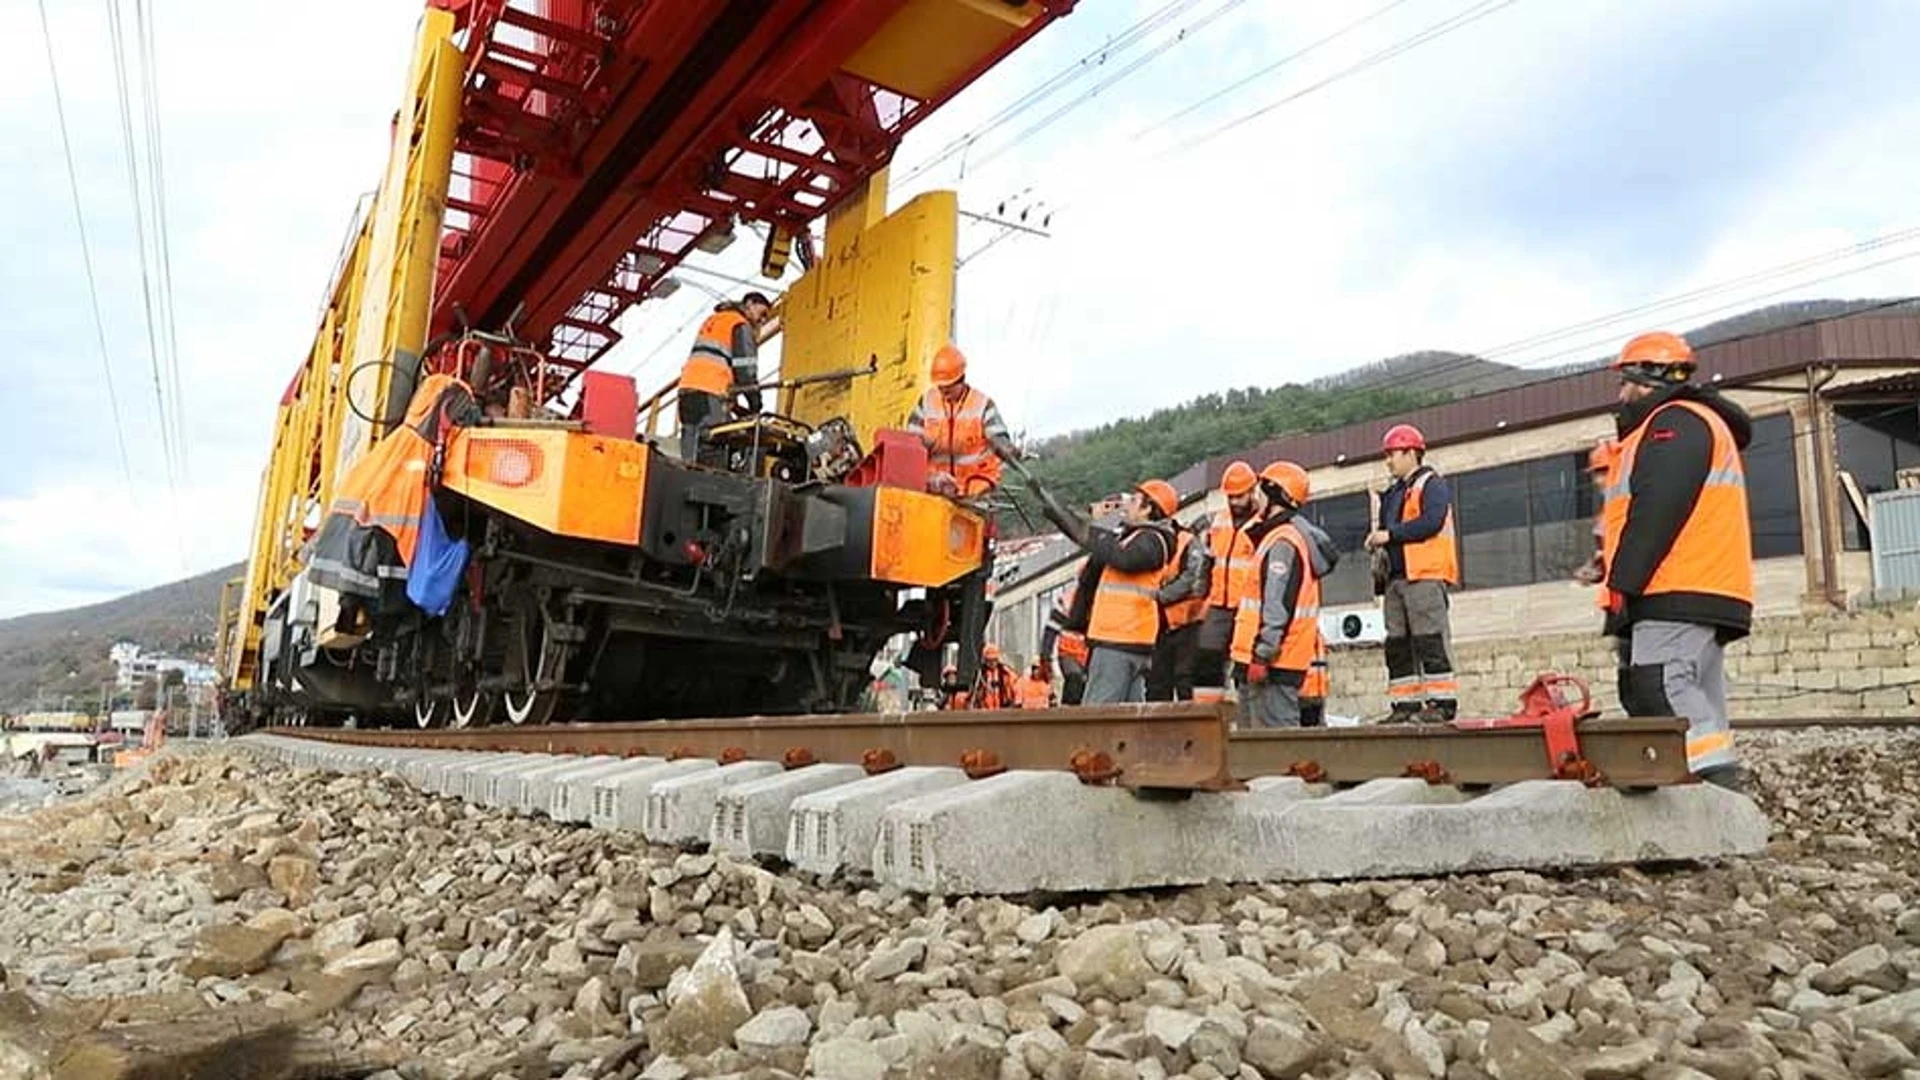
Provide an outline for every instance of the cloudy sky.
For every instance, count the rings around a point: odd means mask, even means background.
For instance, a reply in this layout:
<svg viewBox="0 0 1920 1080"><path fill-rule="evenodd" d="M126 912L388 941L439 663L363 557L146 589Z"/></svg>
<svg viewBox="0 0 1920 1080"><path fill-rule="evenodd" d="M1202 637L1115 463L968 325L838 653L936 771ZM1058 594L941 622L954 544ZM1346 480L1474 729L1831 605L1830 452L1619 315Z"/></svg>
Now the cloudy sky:
<svg viewBox="0 0 1920 1080"><path fill-rule="evenodd" d="M1911 93L1910 43L1920 37L1920 6L1897 0L1660 3L1653 0L1082 0L1077 11L915 133L898 154L897 179L971 133L970 146L895 189L895 204L928 187L958 187L965 210L1053 212L1049 235L1000 241L962 268L958 338L1014 425L1045 435L1225 388L1302 380L1416 348L1488 350L1701 289L1696 299L1498 355L1506 362L1542 366L1597 355L1648 323L1683 328L1774 299L1915 294L1920 237L1768 277L1760 272L1920 225L1920 98ZM275 401L304 351L355 201L376 182L419 8L409 0L331 0L289 21L281 5L233 0L168 0L155 30L186 459L176 486L167 484L105 5L47 0L130 468L122 467L93 320L35 0L0 1L0 200L11 242L0 248L0 304L10 336L11 414L0 434L0 617L102 599L244 558ZM652 386L673 376L705 294L691 287L630 317L629 340L605 362ZM985 123L1069 67L1079 75L1007 122ZM750 274L758 244L742 243L705 266L722 274ZM1132 47L1114 40L1157 11L1166 18ZM963 253L995 241L999 229L968 223ZM1134 69L1034 131L1029 129L1129 66ZM1275 63L1349 26L1347 32L1287 63Z"/></svg>

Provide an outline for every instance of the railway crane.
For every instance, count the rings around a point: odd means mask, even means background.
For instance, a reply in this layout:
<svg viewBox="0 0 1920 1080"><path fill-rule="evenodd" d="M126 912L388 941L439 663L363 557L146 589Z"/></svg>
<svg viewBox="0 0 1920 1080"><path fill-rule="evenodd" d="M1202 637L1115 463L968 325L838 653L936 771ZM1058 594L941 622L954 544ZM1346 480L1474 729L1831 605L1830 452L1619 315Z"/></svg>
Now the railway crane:
<svg viewBox="0 0 1920 1080"><path fill-rule="evenodd" d="M891 639L911 641L910 661L930 678L957 644L963 680L976 663L992 544L989 514L926 490L925 451L893 429L925 390L930 357L951 335L958 207L953 192L927 192L888 214L887 165L904 134L1071 9L1064 0L431 0L421 18L383 177L336 265L314 337L279 401L247 569L223 607L220 662L231 726L265 722L469 725L575 717L666 718L849 709L878 650ZM512 381L511 408L453 430L436 450L434 498L443 521L471 550L451 606L438 617L416 608L361 624L338 618L342 598L309 575L310 543L348 469L400 424L415 389L432 372L456 371L479 350L498 360ZM746 226L765 231L760 273L778 280L792 259L805 271L778 302L782 365L776 408L714 429L712 453L686 462L654 437L673 385L643 399L632 377L595 368L621 340L621 318L674 287L673 270L696 251L719 252Z"/></svg>

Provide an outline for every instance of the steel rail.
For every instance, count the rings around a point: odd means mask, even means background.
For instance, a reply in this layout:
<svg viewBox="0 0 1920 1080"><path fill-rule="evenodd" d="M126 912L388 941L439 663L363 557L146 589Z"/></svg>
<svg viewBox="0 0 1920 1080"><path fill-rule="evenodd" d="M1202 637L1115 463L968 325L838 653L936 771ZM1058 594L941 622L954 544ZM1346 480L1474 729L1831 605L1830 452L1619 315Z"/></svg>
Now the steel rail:
<svg viewBox="0 0 1920 1080"><path fill-rule="evenodd" d="M1861 716L1814 718L1738 718L1731 721L1733 728L1741 730L1801 730L1813 728L1889 728L1920 727L1920 710L1913 715L1899 716Z"/></svg>
<svg viewBox="0 0 1920 1080"><path fill-rule="evenodd" d="M1463 730L1443 725L1371 725L1360 727L1238 732L1231 739L1231 771L1238 777L1292 775L1339 784L1396 776L1420 776L1432 782L1474 786L1556 777L1560 770L1548 759L1543 732L1535 726ZM1581 759L1599 773L1598 782L1621 788L1652 787L1690 782L1685 749L1686 721L1675 719L1631 718L1586 721L1575 728Z"/></svg>
<svg viewBox="0 0 1920 1080"><path fill-rule="evenodd" d="M821 762L861 764L874 774L905 766L960 766L977 778L1010 769L1074 771L1087 780L1134 788L1229 790L1237 786L1228 768L1229 705L1157 703L1009 711L960 711L846 714L633 723L585 723L453 730L270 728L272 734L360 745L541 753L780 761L792 767Z"/></svg>
<svg viewBox="0 0 1920 1080"><path fill-rule="evenodd" d="M1157 703L1022 711L950 711L622 723L587 723L465 729L391 729L269 728L270 734L347 744L421 749L778 761L790 768L820 762L858 764L875 774L906 766L959 766L977 779L1010 769L1072 771L1086 781L1137 789L1232 791L1256 777L1290 775L1342 785L1405 775L1472 787L1569 776L1568 763L1551 761L1542 729L1526 726L1465 730L1444 726L1403 725L1231 732L1231 705ZM1685 722L1677 719L1594 719L1576 727L1582 776L1594 783L1630 789L1686 783Z"/></svg>

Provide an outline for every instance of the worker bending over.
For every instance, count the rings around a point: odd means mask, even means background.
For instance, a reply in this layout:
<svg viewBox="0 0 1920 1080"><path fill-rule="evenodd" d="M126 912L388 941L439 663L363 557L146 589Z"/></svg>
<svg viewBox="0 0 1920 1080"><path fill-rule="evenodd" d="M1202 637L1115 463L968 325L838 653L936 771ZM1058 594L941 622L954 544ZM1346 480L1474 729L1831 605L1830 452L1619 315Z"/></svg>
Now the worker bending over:
<svg viewBox="0 0 1920 1080"><path fill-rule="evenodd" d="M1453 721L1457 711L1457 683L1450 659L1449 589L1460 584L1452 494L1448 483L1424 460L1426 442L1416 427L1402 424L1389 429L1383 441L1386 463L1394 482L1381 494L1380 521L1388 523L1365 538L1369 550L1384 549L1388 557L1388 579L1383 600L1385 628L1384 652L1389 675L1390 723Z"/></svg>
<svg viewBox="0 0 1920 1080"><path fill-rule="evenodd" d="M1056 593L1050 609L1040 648L1042 675L1050 684L1052 669L1048 659L1057 655L1057 665L1061 680L1060 703L1069 706L1082 704L1087 681L1087 668L1090 658L1090 649L1084 633L1067 627L1077 588L1070 585Z"/></svg>
<svg viewBox="0 0 1920 1080"><path fill-rule="evenodd" d="M1620 690L1623 706L1633 716L1684 716L1688 721L1688 768L1707 781L1738 789L1742 782L1726 708L1724 646L1750 633L1753 597L1753 561L1742 452L1752 437L1747 413L1713 389L1691 383L1696 361L1688 344L1677 335L1655 331L1630 340L1612 366L1621 376L1616 424L1620 439L1603 510L1605 582L1609 595L1610 631L1628 644Z"/></svg>
<svg viewBox="0 0 1920 1080"><path fill-rule="evenodd" d="M1178 546L1170 520L1178 507L1178 496L1169 483L1156 479L1140 483L1126 505L1124 520L1118 529L1094 525L1043 496L1042 509L1067 537L1090 554L1076 585L1076 601L1066 624L1073 628L1083 627L1091 649L1085 704L1107 704L1145 701L1145 678L1159 635L1161 620L1158 594Z"/></svg>
<svg viewBox="0 0 1920 1080"><path fill-rule="evenodd" d="M1301 727L1303 695L1316 659L1324 663L1325 648L1319 627L1321 582L1338 560L1332 538L1298 514L1309 498L1309 474L1297 463L1282 461L1268 466L1259 476L1269 511L1249 532L1257 537L1253 564L1257 587L1240 602L1231 649L1241 687L1242 717L1249 726L1260 728Z"/></svg>
<svg viewBox="0 0 1920 1080"><path fill-rule="evenodd" d="M1207 605L1211 559L1205 534L1176 520L1171 523L1176 537L1176 553L1165 569L1167 579L1157 594L1163 622L1147 677L1146 699L1150 701L1192 700L1195 683L1194 660L1198 638Z"/></svg>
<svg viewBox="0 0 1920 1080"><path fill-rule="evenodd" d="M1229 653L1240 598L1256 585L1251 564L1255 548L1246 531L1264 512L1265 504L1256 473L1245 461L1234 461L1224 470L1220 489L1227 505L1213 516L1207 535L1209 562L1209 583L1205 611L1196 635L1192 671L1193 699L1206 702L1223 702L1227 685Z"/></svg>
<svg viewBox="0 0 1920 1080"><path fill-rule="evenodd" d="M738 303L720 303L701 326L678 383L678 418L682 461L695 462L707 431L731 418L733 398L744 397L746 412L757 414L762 409L757 352L759 330L771 313L771 303L763 293L747 292Z"/></svg>
<svg viewBox="0 0 1920 1080"><path fill-rule="evenodd" d="M998 488L1002 473L1001 458L1018 458L1018 452L996 405L988 396L966 383L966 359L957 347L947 343L936 353L931 370L933 385L909 416L906 429L918 435L929 450L932 490L965 498L988 494Z"/></svg>

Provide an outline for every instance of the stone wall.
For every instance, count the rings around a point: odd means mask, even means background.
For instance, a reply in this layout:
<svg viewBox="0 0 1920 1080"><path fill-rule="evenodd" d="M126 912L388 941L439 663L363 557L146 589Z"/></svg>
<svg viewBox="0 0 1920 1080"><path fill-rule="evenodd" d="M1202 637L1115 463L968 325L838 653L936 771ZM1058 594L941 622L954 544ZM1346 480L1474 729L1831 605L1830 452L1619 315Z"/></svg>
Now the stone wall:
<svg viewBox="0 0 1920 1080"><path fill-rule="evenodd" d="M1729 708L1736 718L1910 715L1920 710L1920 606L1910 605L1761 620L1751 636L1728 649ZM1539 673L1553 671L1577 675L1587 680L1604 715L1621 715L1615 684L1615 658L1611 640L1589 633L1459 643L1455 653L1464 715L1497 716L1513 712L1521 690ZM1329 711L1338 715L1370 717L1385 714L1385 666L1380 648L1335 648L1330 657L1332 696Z"/></svg>

